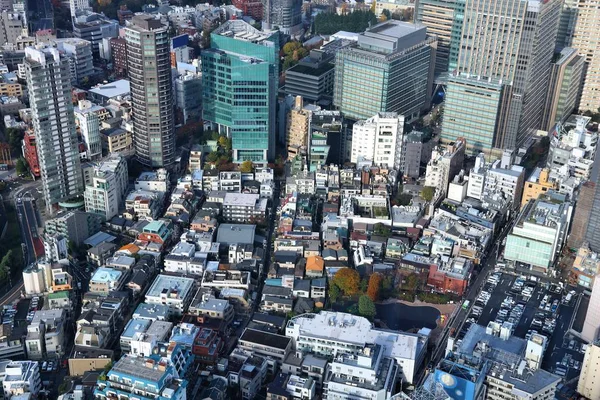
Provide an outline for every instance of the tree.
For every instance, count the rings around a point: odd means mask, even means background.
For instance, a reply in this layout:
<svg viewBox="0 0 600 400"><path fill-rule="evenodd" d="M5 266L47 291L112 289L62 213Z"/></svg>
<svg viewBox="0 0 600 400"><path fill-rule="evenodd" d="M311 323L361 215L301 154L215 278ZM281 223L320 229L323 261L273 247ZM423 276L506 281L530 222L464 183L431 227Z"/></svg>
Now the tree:
<svg viewBox="0 0 600 400"><path fill-rule="evenodd" d="M362 295L359 299L358 308L359 314L364 317L371 318L375 317L376 313L376 308L374 303L369 296L366 295Z"/></svg>
<svg viewBox="0 0 600 400"><path fill-rule="evenodd" d="M8 278L16 264L17 261L12 250L9 250L0 261L0 281L4 281Z"/></svg>
<svg viewBox="0 0 600 400"><path fill-rule="evenodd" d="M386 19L387 20L388 20L392 19L392 15L390 11L388 9L385 9L382 11L382 15L384 15Z"/></svg>
<svg viewBox="0 0 600 400"><path fill-rule="evenodd" d="M366 277L360 280L360 292L362 293L366 292L366 291L368 287L368 280Z"/></svg>
<svg viewBox="0 0 600 400"><path fill-rule="evenodd" d="M373 273L370 277L369 280L367 292L367 296L374 302L379 300L382 283L383 279L381 274L377 273Z"/></svg>
<svg viewBox="0 0 600 400"><path fill-rule="evenodd" d="M240 172L249 173L253 171L254 170L254 166L251 160L245 160L245 161L241 163L239 168Z"/></svg>
<svg viewBox="0 0 600 400"><path fill-rule="evenodd" d="M421 191L420 195L424 200L428 201L428 202L432 200L435 194L435 188L430 186L425 186Z"/></svg>
<svg viewBox="0 0 600 400"><path fill-rule="evenodd" d="M22 157L18 159L16 163L16 171L18 175L27 173L28 167L27 169L27 165L24 159Z"/></svg>
<svg viewBox="0 0 600 400"><path fill-rule="evenodd" d="M228 138L224 136L220 136L218 140L218 144L223 150L227 152L231 151L232 146L231 139Z"/></svg>
<svg viewBox="0 0 600 400"><path fill-rule="evenodd" d="M283 47L283 54L287 56L288 55L292 55L294 52L302 47L301 43L297 41L293 41L286 43Z"/></svg>
<svg viewBox="0 0 600 400"><path fill-rule="evenodd" d="M24 131L19 129L11 128L6 129L6 137L9 145L10 145L12 153L20 153L23 139L24 135Z"/></svg>
<svg viewBox="0 0 600 400"><path fill-rule="evenodd" d="M412 199L412 195L411 195L407 193L399 193L396 198L396 204L399 206L407 206L411 204Z"/></svg>
<svg viewBox="0 0 600 400"><path fill-rule="evenodd" d="M332 280L332 284L338 287L345 295L350 296L358 293L359 289L360 278L359 273L355 270L351 268L342 268L335 274Z"/></svg>
<svg viewBox="0 0 600 400"><path fill-rule="evenodd" d="M329 296L331 303L336 303L339 298L341 294L339 287L335 285L330 285L329 292Z"/></svg>

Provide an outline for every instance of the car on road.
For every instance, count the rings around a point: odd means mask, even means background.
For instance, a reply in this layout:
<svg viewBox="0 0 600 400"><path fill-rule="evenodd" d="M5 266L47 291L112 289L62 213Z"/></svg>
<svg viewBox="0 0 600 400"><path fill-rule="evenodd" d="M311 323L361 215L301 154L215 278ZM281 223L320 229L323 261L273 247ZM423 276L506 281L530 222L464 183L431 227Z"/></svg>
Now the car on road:
<svg viewBox="0 0 600 400"><path fill-rule="evenodd" d="M42 365L42 370L43 372L47 371L47 368L48 364L45 360Z"/></svg>

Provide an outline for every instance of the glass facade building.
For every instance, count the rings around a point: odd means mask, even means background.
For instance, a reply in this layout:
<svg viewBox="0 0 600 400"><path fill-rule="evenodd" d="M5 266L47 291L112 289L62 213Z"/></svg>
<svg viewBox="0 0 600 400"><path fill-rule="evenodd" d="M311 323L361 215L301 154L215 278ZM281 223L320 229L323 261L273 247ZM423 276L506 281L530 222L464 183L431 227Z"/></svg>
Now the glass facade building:
<svg viewBox="0 0 600 400"><path fill-rule="evenodd" d="M456 69L463 19L464 9L466 0L418 0L415 4L415 21L426 26L429 34L436 35L438 39L438 44L436 58L435 76L438 76Z"/></svg>
<svg viewBox="0 0 600 400"><path fill-rule="evenodd" d="M269 34L259 31L241 20L230 20L211 33L211 48L202 52L203 118L217 125L220 133L232 138L233 161L238 162L250 160L256 163L265 163L272 158L275 148L276 99L278 87L279 63L279 33Z"/></svg>
<svg viewBox="0 0 600 400"><path fill-rule="evenodd" d="M367 119L380 112L395 112L406 117L409 121L418 118L421 111L429 106L435 65L430 61L435 58L437 39L427 35L427 28L423 25L417 25L390 20L377 25L360 35L356 45L342 49L336 55L336 63L334 85L334 103L345 117L353 119Z"/></svg>
<svg viewBox="0 0 600 400"><path fill-rule="evenodd" d="M485 124L495 124L495 130L485 132L492 137L469 143L468 152L474 155L483 150L486 154L501 155L503 149L513 149L523 146L543 124L542 118L547 95L551 68L562 3L558 0L465 0L464 13L457 12L456 17L462 19L462 30L458 41L451 43L451 48L459 50L455 65L449 65L453 76L460 77L461 84L449 82L447 90L448 98L456 98L470 91L469 86L478 87L483 81L503 86L501 92L491 97L501 98L499 111L488 115L496 117ZM456 114L445 112L442 129L442 142L449 142L456 139L455 130L463 130L465 137L483 135L476 126L451 126L470 117L457 118ZM464 102L460 114L480 113L480 105L475 102Z"/></svg>

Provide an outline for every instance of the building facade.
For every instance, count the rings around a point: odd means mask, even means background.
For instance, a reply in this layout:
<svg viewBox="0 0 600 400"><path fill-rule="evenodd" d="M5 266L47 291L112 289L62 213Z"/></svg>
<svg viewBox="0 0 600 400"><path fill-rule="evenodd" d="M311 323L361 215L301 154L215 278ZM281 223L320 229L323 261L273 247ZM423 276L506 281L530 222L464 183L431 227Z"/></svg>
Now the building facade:
<svg viewBox="0 0 600 400"><path fill-rule="evenodd" d="M372 165L390 168L397 170L404 170L403 154L404 146L404 117L395 113L379 113L373 117L363 121L358 121L353 125L351 162L356 163L360 160L365 161L371 161Z"/></svg>
<svg viewBox="0 0 600 400"><path fill-rule="evenodd" d="M278 53L279 49L279 34L265 34L241 20L229 20L211 33L211 48L202 51L203 118L217 125L220 133L231 138L234 162L242 162L246 160L264 164L273 157L275 143L276 111L276 99L278 87L279 67Z"/></svg>
<svg viewBox="0 0 600 400"><path fill-rule="evenodd" d="M137 159L143 164L150 167L165 167L170 166L174 163L176 155L174 132L173 98L168 27L151 15L137 15L132 20L132 24L125 29L125 36L127 44L127 60L132 99L133 141Z"/></svg>
<svg viewBox="0 0 600 400"><path fill-rule="evenodd" d="M118 214L120 209L124 204L124 200L128 187L128 171L126 159L115 153L99 163L94 169L93 175L90 183L86 183L86 186L84 194L85 206L87 212L101 215L105 221L109 220Z"/></svg>
<svg viewBox="0 0 600 400"><path fill-rule="evenodd" d="M584 57L580 55L577 49L568 47L561 50L558 60L552 63L548 90L543 118L542 129L549 131L558 123L564 123L576 108L584 72Z"/></svg>
<svg viewBox="0 0 600 400"><path fill-rule="evenodd" d="M25 61L28 91L33 118L33 124L38 152L38 159L41 172L44 197L46 207L50 210L55 209L58 204L81 195L83 191L83 183L81 172L73 107L71 100L71 83L68 60L62 57L57 49L53 48L38 49L29 47L26 51Z"/></svg>
<svg viewBox="0 0 600 400"><path fill-rule="evenodd" d="M82 100L74 110L75 116L81 135L86 146L87 159L92 160L96 159L102 155L102 144L100 132L100 121L97 110L102 108L101 107L93 105L90 101Z"/></svg>
<svg viewBox="0 0 600 400"><path fill-rule="evenodd" d="M561 1L538 1L516 0L504 1L468 0L465 5L457 62L447 83L447 97L442 126L442 141L452 141L459 134L468 140L468 152L473 155L482 151L489 155L493 153L499 157L502 149L513 149L523 146L541 126L562 3ZM505 50L499 52L499 45Z"/></svg>
<svg viewBox="0 0 600 400"><path fill-rule="evenodd" d="M335 65L334 96L334 103L346 118L357 119L367 119L380 112L395 112L404 116L409 121L417 119L421 111L429 107L435 66L434 62L437 44L437 38L427 35L427 28L423 25L415 25L398 21L390 20L368 29L364 34L360 34L355 45L346 47L337 52Z"/></svg>
<svg viewBox="0 0 600 400"><path fill-rule="evenodd" d="M567 24L571 25L574 21L573 34L570 46L578 50L579 53L585 57L586 67L583 86L579 102L578 109L582 112L589 110L596 113L600 106L600 56L599 52L600 40L600 33L594 26L600 15L600 9L595 1L591 0L581 0L577 2L567 1L574 11L573 16Z"/></svg>

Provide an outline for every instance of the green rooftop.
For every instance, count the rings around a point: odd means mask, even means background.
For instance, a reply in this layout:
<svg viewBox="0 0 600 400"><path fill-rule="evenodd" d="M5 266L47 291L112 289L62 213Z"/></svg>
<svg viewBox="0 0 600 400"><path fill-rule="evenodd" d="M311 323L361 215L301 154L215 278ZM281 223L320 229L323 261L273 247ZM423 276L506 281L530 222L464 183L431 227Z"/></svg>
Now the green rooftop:
<svg viewBox="0 0 600 400"><path fill-rule="evenodd" d="M59 299L68 298L69 293L67 292L69 291L59 291L61 292L56 292L48 294L48 299Z"/></svg>

